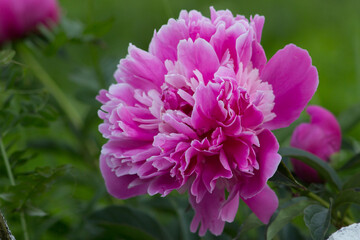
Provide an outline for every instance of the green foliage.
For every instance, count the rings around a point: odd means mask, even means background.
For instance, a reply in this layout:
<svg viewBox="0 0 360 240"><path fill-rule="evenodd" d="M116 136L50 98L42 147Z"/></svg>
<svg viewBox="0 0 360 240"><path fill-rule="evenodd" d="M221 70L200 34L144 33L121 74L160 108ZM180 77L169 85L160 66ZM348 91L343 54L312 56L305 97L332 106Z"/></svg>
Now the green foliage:
<svg viewBox="0 0 360 240"><path fill-rule="evenodd" d="M324 239L330 225L331 219L331 208L326 208L322 206L314 204L309 206L305 208L304 213L304 220L307 227L309 228L311 236L314 240L319 240Z"/></svg>

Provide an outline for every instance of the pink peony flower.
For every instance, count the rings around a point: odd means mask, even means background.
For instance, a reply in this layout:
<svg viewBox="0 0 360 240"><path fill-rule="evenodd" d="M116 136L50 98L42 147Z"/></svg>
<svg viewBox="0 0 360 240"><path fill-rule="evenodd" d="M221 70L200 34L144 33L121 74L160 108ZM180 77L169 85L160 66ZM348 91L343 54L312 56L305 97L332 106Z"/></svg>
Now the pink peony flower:
<svg viewBox="0 0 360 240"><path fill-rule="evenodd" d="M115 75L117 83L110 86L109 91L101 90L97 98L103 105L98 115L105 121L99 127L100 132L109 140L103 147L100 158L100 167L109 193L118 198L123 199L146 193L151 195L158 194L165 196L175 189L181 192L188 191L190 202L196 213L191 224L191 231L195 232L201 222L199 234L204 235L208 229L217 236L222 233L225 222L233 222L241 198L260 219L266 224L278 205L277 195L267 186L267 180L274 174L281 159L278 153L278 141L270 130L287 126L297 118L316 90L318 83L317 69L312 66L308 52L290 44L279 51L267 62L265 54L260 42L264 17L256 15L248 21L244 16L233 17L230 11L216 11L211 7L211 18L206 18L196 11L181 11L178 21L171 19L155 33L147 52L130 45L128 57L121 60Z"/></svg>
<svg viewBox="0 0 360 240"><path fill-rule="evenodd" d="M0 0L0 44L6 41L12 40L23 37L30 32L36 30L37 24L45 24L49 26L49 23L57 23L59 19L59 10L58 5L56 0Z"/></svg>
<svg viewBox="0 0 360 240"><path fill-rule="evenodd" d="M332 113L325 109L319 106L310 106L307 108L307 112L311 117L311 123L303 123L296 127L291 139L291 146L305 150L317 156L323 160L328 162L331 155L339 151L341 146L341 129L336 119ZM303 180L309 182L322 182L322 180L314 169L296 159L291 159L296 175Z"/></svg>

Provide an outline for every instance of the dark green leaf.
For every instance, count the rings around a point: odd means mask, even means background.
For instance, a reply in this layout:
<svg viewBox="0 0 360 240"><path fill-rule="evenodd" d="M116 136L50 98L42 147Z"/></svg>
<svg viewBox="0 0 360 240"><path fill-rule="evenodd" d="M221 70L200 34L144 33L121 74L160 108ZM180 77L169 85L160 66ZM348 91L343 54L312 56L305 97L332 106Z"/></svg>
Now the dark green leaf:
<svg viewBox="0 0 360 240"><path fill-rule="evenodd" d="M304 209L311 203L311 201L304 197L298 197L300 198L296 198L292 199L288 202L281 208L276 216L273 221L269 224L267 228L266 239L269 240L273 239L280 230L288 223L293 219L298 216L302 214Z"/></svg>
<svg viewBox="0 0 360 240"><path fill-rule="evenodd" d="M92 214L90 217L90 221L94 223L97 226L102 228L106 232L112 231L117 229L117 237L127 239L132 233L136 232L142 235L147 235L151 238L137 238L140 239L169 239L169 236L157 221L145 212L125 206L109 206Z"/></svg>
<svg viewBox="0 0 360 240"><path fill-rule="evenodd" d="M330 225L331 219L331 206L329 209L319 205L311 205L304 209L304 220L306 225L310 231L310 233L313 239L316 240L324 239Z"/></svg>
<svg viewBox="0 0 360 240"><path fill-rule="evenodd" d="M358 153L356 154L347 161L347 163L346 163L341 167L340 171L343 170L359 167L360 165L360 153Z"/></svg>
<svg viewBox="0 0 360 240"><path fill-rule="evenodd" d="M337 196L334 203L333 208L335 210L340 206L344 204L351 204L355 203L356 204L360 204L360 188L357 188L353 189L347 189L340 192Z"/></svg>
<svg viewBox="0 0 360 240"><path fill-rule="evenodd" d="M346 132L350 130L357 125L360 121L360 110L359 103L358 103L353 106L342 112L339 117L338 120L342 130L342 132Z"/></svg>
<svg viewBox="0 0 360 240"><path fill-rule="evenodd" d="M288 169L283 161L281 161L276 172L272 178L269 180L276 183L285 185L290 187L301 188L299 189L304 189L304 188L294 177L291 173L289 169Z"/></svg>
<svg viewBox="0 0 360 240"><path fill-rule="evenodd" d="M333 168L331 168L329 164L316 156L308 152L295 148L288 147L286 148L280 148L279 153L284 157L296 158L298 160L303 162L316 170L320 175L322 177L337 188L337 189L341 189L342 184L340 179L339 177Z"/></svg>
<svg viewBox="0 0 360 240"><path fill-rule="evenodd" d="M238 236L239 236L250 230L261 226L264 225L254 213L251 213L244 221L241 226L241 228L238 234Z"/></svg>
<svg viewBox="0 0 360 240"><path fill-rule="evenodd" d="M26 127L31 126L42 127L46 127L48 126L48 122L45 119L38 115L34 114L25 114L21 117L20 122L21 124Z"/></svg>
<svg viewBox="0 0 360 240"><path fill-rule="evenodd" d="M0 64L4 64L5 65L10 63L15 55L15 51L11 49L6 49L1 51L0 52Z"/></svg>
<svg viewBox="0 0 360 240"><path fill-rule="evenodd" d="M360 188L360 173L358 173L354 175L349 178L345 183L342 189L344 190L354 188Z"/></svg>

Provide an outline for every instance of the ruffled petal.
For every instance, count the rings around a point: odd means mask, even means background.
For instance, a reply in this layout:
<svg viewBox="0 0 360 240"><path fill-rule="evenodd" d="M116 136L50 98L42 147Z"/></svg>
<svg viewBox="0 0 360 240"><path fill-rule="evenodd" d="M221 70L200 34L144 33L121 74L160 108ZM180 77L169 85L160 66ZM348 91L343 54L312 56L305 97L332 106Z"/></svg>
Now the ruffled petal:
<svg viewBox="0 0 360 240"><path fill-rule="evenodd" d="M256 158L259 165L259 169L255 176L246 178L243 180L247 183L242 186L240 194L241 198L250 198L254 196L260 192L266 185L268 179L274 175L281 160L281 156L278 154L279 146L277 140L271 131L264 129L258 136L260 144L260 147L256 148Z"/></svg>
<svg viewBox="0 0 360 240"><path fill-rule="evenodd" d="M312 97L316 90L319 82L316 67L312 66L311 59L307 51L300 48L292 44L290 44L283 49L278 51L269 61L264 68L261 74L260 78L265 81L271 84L275 95L275 105L273 111L276 115L276 117L264 126L270 129L275 129L289 126L292 122L298 118L300 114Z"/></svg>

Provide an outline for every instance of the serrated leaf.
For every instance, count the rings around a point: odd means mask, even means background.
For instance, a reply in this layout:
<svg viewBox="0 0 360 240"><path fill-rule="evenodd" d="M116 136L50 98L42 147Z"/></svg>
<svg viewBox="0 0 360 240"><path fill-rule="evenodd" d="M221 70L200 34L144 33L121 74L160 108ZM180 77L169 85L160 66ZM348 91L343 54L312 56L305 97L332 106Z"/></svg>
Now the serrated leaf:
<svg viewBox="0 0 360 240"><path fill-rule="evenodd" d="M287 148L282 148L278 151L283 157L287 157L294 158L308 165L316 170L322 178L323 178L328 182L333 185L338 189L341 189L342 185L341 181L339 177L333 168L326 162L314 155L306 151L304 151L300 149L289 147L285 147Z"/></svg>
<svg viewBox="0 0 360 240"><path fill-rule="evenodd" d="M278 212L278 213L272 222L268 225L266 235L266 239L269 240L273 239L280 230L288 223L293 219L298 216L302 214L304 209L311 203L311 201L304 197L298 197L300 198L296 198L292 199L283 206Z"/></svg>
<svg viewBox="0 0 360 240"><path fill-rule="evenodd" d="M102 227L104 231L112 231L115 229L119 229L117 237L126 239L133 231L140 233L150 235L154 239L169 239L169 236L157 221L145 212L125 206L109 206L92 214L89 220L97 226ZM127 228L123 227L127 225Z"/></svg>
<svg viewBox="0 0 360 240"><path fill-rule="evenodd" d="M0 51L0 64L5 64L3 65L9 64L12 60L16 53L14 50L10 49L7 49Z"/></svg>
<svg viewBox="0 0 360 240"><path fill-rule="evenodd" d="M324 238L330 225L331 219L331 206L329 209L319 205L314 204L307 207L304 211L304 220L306 225L310 231L311 237L315 240L325 239Z"/></svg>

